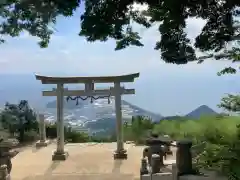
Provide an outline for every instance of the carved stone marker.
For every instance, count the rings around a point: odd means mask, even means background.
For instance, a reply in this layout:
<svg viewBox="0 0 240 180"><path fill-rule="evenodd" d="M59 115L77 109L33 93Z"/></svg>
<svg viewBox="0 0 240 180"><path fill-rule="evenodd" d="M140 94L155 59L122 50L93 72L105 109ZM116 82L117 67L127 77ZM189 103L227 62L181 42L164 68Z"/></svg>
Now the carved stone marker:
<svg viewBox="0 0 240 180"><path fill-rule="evenodd" d="M185 141L181 141L177 142L176 162L177 170L178 168L178 173L179 175L192 174L193 171L192 166L192 156L191 152L192 142L187 140L183 140Z"/></svg>
<svg viewBox="0 0 240 180"><path fill-rule="evenodd" d="M45 147L49 144L49 140L46 139L46 133L45 122L44 115L42 114L38 114L39 129L40 139L36 144L36 147Z"/></svg>

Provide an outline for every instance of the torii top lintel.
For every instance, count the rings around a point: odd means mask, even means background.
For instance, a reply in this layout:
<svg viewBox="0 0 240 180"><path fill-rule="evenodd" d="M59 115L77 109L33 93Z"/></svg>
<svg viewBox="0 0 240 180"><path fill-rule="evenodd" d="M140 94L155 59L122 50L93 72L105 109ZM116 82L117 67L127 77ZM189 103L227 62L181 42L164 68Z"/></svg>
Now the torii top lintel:
<svg viewBox="0 0 240 180"><path fill-rule="evenodd" d="M41 80L42 84L65 84L82 83L86 83L90 82L95 83L110 83L118 81L121 82L134 82L134 79L139 77L140 73L133 73L135 74L130 74L118 76L96 76L91 77L85 76L87 77L57 77L47 76L43 76L36 74L35 75L35 76L37 80Z"/></svg>

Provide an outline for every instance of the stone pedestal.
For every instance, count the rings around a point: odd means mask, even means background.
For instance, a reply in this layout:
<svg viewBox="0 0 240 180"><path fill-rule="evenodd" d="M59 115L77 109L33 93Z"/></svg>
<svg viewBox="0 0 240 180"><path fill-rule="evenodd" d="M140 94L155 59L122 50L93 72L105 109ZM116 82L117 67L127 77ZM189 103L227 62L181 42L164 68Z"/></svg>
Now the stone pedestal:
<svg viewBox="0 0 240 180"><path fill-rule="evenodd" d="M65 161L68 157L69 156L68 152L64 151L66 152L58 152L56 150L52 156L52 161Z"/></svg>
<svg viewBox="0 0 240 180"><path fill-rule="evenodd" d="M0 168L0 180L10 180L10 174L8 172L7 165L1 165Z"/></svg>
<svg viewBox="0 0 240 180"><path fill-rule="evenodd" d="M114 159L127 159L127 151L126 150L122 150L120 151L115 151L114 154Z"/></svg>

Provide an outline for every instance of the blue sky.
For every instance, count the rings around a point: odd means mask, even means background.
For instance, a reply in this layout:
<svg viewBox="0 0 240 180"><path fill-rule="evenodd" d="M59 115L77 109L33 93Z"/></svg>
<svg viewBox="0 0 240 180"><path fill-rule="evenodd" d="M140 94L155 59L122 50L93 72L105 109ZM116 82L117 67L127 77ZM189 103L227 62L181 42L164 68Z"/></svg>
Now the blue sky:
<svg viewBox="0 0 240 180"><path fill-rule="evenodd" d="M79 16L80 10L71 18L67 18L59 17L56 27L57 31L52 37L50 45L47 49L40 49L37 44L37 38L29 36L27 33L23 33L19 38L7 38L7 42L1 46L0 51L1 55L0 62L0 73L5 74L30 74L38 73L46 75L50 74L91 75L117 75L131 73L140 72L140 78L131 86L136 86L136 96L128 98L129 100L145 108L156 112L163 111L163 114L169 115L188 112L199 105L206 104L213 107L219 100L223 93L234 92L238 92L238 87L239 75L235 75L230 77L217 77L216 73L224 67L229 65L236 66L236 64L232 64L225 61L218 62L210 60L200 65L193 63L186 65L179 65L165 64L160 57L160 52L154 50L155 42L160 39L160 35L157 30L158 24L149 29L144 28L134 24L134 28L142 34L142 42L146 45L143 47L130 47L124 50L118 51L114 51L115 43L112 39L104 43L98 42L92 43L86 42L85 38L77 36L80 30L80 18ZM186 31L192 40L198 35L205 23L202 19L189 19ZM186 102L183 107L181 103L185 98ZM179 105L174 100L179 97ZM147 98L150 91L151 95L150 100ZM180 92L182 97L176 93ZM213 96L213 100L208 98ZM196 87L191 87L196 84ZM218 89L216 93L215 89Z"/></svg>

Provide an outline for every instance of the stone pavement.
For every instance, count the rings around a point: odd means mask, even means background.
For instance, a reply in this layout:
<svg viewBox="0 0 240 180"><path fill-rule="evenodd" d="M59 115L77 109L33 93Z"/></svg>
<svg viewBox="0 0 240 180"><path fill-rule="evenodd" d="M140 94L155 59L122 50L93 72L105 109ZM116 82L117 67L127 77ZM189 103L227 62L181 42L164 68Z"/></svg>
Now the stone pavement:
<svg viewBox="0 0 240 180"><path fill-rule="evenodd" d="M28 147L12 159L13 168L11 174L11 180L80 180L78 179L90 180L138 180L139 178L140 163L142 155L143 146L135 146L132 144L125 144L125 148L127 149L128 153L128 160L113 160L113 153L116 148L116 143L83 143L81 144L66 144L65 149L69 152L69 156L66 161L56 162L52 162L52 153L56 148L56 144L50 144L49 146L39 149L34 148L36 147Z"/></svg>

